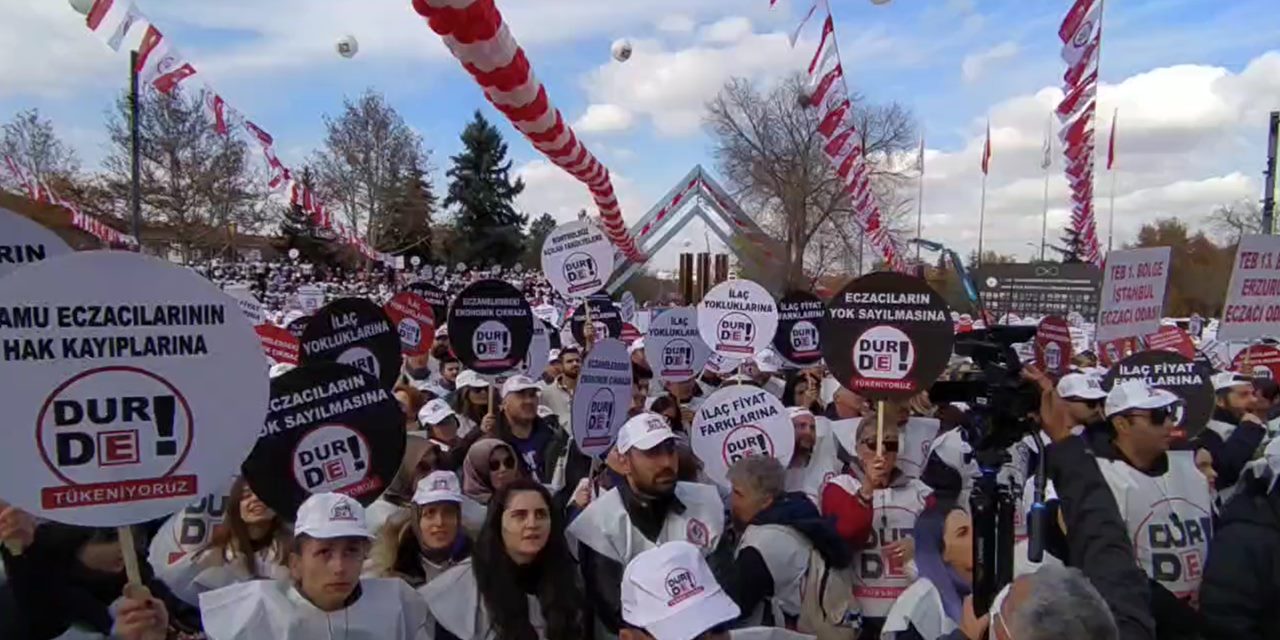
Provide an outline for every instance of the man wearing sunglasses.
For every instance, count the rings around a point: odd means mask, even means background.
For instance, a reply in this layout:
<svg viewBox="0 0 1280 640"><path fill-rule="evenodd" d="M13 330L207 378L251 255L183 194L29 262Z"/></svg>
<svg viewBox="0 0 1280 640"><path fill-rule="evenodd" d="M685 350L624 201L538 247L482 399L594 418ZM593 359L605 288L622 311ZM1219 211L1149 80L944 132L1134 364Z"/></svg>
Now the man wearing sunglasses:
<svg viewBox="0 0 1280 640"><path fill-rule="evenodd" d="M1101 380L1095 375L1077 372L1065 374L1059 381L1057 387L1058 396L1065 402L1066 411L1075 425L1086 427L1104 422L1103 406L1107 393L1102 387Z"/></svg>

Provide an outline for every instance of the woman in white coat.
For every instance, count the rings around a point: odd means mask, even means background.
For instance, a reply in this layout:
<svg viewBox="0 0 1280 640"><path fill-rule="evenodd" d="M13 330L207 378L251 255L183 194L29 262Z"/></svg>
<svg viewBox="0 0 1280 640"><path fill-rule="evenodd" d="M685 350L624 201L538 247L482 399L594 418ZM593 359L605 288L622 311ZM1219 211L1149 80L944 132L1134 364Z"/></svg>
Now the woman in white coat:
<svg viewBox="0 0 1280 640"><path fill-rule="evenodd" d="M881 633L881 640L938 640L966 637L957 630L963 618L964 599L971 591L973 568L972 520L963 507L953 502L940 502L922 511L917 519L914 530L915 556L919 577L895 602L888 615Z"/></svg>
<svg viewBox="0 0 1280 640"><path fill-rule="evenodd" d="M577 573L565 541L562 515L553 506L549 491L536 481L521 478L495 493L472 557L442 574L420 590L436 623L434 640L507 640L579 638L585 634L586 617L581 604L586 601L577 582Z"/></svg>

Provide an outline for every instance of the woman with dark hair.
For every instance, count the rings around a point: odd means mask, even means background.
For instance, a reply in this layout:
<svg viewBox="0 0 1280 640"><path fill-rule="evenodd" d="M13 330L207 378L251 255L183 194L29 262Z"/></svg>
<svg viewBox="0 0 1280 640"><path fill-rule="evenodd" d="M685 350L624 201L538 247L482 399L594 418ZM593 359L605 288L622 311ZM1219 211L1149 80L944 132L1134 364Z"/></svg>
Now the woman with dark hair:
<svg viewBox="0 0 1280 640"><path fill-rule="evenodd" d="M672 430L678 434L686 434L686 429L683 422L683 416L679 402L672 395L668 394L659 397L654 400L649 410L666 418L670 424Z"/></svg>
<svg viewBox="0 0 1280 640"><path fill-rule="evenodd" d="M886 640L938 640L965 637L958 629L963 617L964 598L970 594L973 574L972 522L969 513L961 506L952 502L940 502L922 511L914 527L915 559L919 577L895 602L888 615L880 637Z"/></svg>
<svg viewBox="0 0 1280 640"><path fill-rule="evenodd" d="M586 637L585 615L580 605L584 600L564 535L564 524L559 510L553 507L550 492L536 481L523 478L511 483L495 495L472 558L451 569L420 590L437 624L434 639L440 640L575 640Z"/></svg>
<svg viewBox="0 0 1280 640"><path fill-rule="evenodd" d="M815 415L823 415L823 408L819 400L821 387L820 379L814 377L804 371L795 373L788 377L781 398L783 405L787 407L798 407L807 409Z"/></svg>

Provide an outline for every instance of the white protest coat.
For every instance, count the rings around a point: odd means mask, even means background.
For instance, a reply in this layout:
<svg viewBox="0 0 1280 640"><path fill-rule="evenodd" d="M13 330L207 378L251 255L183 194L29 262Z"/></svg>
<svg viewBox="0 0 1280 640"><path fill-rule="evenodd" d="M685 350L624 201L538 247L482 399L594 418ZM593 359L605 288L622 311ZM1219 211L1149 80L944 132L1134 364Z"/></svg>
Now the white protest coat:
<svg viewBox="0 0 1280 640"><path fill-rule="evenodd" d="M362 579L362 595L351 607L330 613L319 610L287 583L267 580L246 582L200 595L200 607L206 633L211 640L259 640L265 638L292 640L339 638L354 640L425 640L431 637L427 607L420 596L403 581L396 579Z"/></svg>
<svg viewBox="0 0 1280 640"><path fill-rule="evenodd" d="M815 636L803 634L776 627L752 627L728 631L730 640L816 640Z"/></svg>
<svg viewBox="0 0 1280 640"><path fill-rule="evenodd" d="M156 577L165 583L176 597L194 606L198 606L200 594L236 584L262 579L273 579L284 580L288 578L288 569L279 563L274 553L269 548L255 554L254 560L256 575L250 575L243 565L242 560L231 557L227 550L211 549L204 553L189 553L174 563L156 570ZM221 561L207 554L222 553Z"/></svg>
<svg viewBox="0 0 1280 640"><path fill-rule="evenodd" d="M479 592L471 560L467 559L445 572L429 583L419 588L418 592L425 601L431 616L442 627L460 640L487 640L495 637L491 629L491 622ZM528 596L528 608L531 624L540 639L546 639L546 624L536 597Z"/></svg>
<svg viewBox="0 0 1280 640"><path fill-rule="evenodd" d="M813 545L800 533L784 525L750 525L745 529L735 552L735 558L746 547L756 548L762 558L773 580L773 585L771 602L775 610L787 616L796 617L802 612L802 589ZM758 606L748 619L748 623L759 624L763 619L763 608ZM775 616L774 623L781 626L784 620Z"/></svg>
<svg viewBox="0 0 1280 640"><path fill-rule="evenodd" d="M838 457L836 438L831 431L830 421L824 418L818 418L815 425L817 434L814 447L807 465L799 468L787 468L786 473L786 491L791 492L800 492L805 494L816 506L820 506L821 491L827 482L839 475L843 465Z"/></svg>
<svg viewBox="0 0 1280 640"><path fill-rule="evenodd" d="M701 548L706 556L716 548L724 530L725 518L724 506L718 491L714 486L697 483L677 482L675 489L676 496L686 508L682 514L669 509L662 530L655 542L651 542L631 522L619 492L615 487L589 505L568 527L567 533L572 553L578 554L578 542L584 543L594 551L625 566L637 555L664 543L672 541L687 541Z"/></svg>
<svg viewBox="0 0 1280 640"><path fill-rule="evenodd" d="M1174 451L1167 453L1168 469L1163 476L1152 477L1119 460L1098 459L1098 465L1111 489L1128 529L1139 563L1148 575L1178 597L1195 599L1199 588L1212 530L1212 500L1206 479L1195 465L1192 451Z"/></svg>
<svg viewBox="0 0 1280 640"><path fill-rule="evenodd" d="M911 567L903 565L894 566L885 549L886 545L912 536L916 518L924 508L926 499L932 491L919 480L900 476L891 487L873 491L873 540L868 548L854 550L854 592L866 618L884 618L896 600L912 583ZM861 486L860 480L848 474L842 474L830 482L855 497Z"/></svg>
<svg viewBox="0 0 1280 640"><path fill-rule="evenodd" d="M892 640L899 633L908 631L913 626L922 638L930 639L939 638L955 630L958 626L945 614L940 594L928 578L919 578L894 603L888 614L880 636L882 640Z"/></svg>

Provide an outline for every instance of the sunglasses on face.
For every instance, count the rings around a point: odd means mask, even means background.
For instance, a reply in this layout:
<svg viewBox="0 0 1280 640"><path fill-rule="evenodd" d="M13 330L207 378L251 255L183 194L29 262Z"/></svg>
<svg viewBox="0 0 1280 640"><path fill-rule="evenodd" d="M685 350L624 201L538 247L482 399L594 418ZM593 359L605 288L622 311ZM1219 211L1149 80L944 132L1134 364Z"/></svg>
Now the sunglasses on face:
<svg viewBox="0 0 1280 640"><path fill-rule="evenodd" d="M1146 414L1153 425L1161 425L1176 415L1173 408L1164 407L1150 410ZM1126 414L1131 418L1134 416L1143 414L1137 413Z"/></svg>
<svg viewBox="0 0 1280 640"><path fill-rule="evenodd" d="M489 464L489 468L492 473L504 468L510 470L515 469L515 461L513 457L507 456L491 458Z"/></svg>
<svg viewBox="0 0 1280 640"><path fill-rule="evenodd" d="M898 451L899 444L897 440L883 440L883 449L884 453L897 453ZM866 440L861 442L862 445L873 451L876 449L876 444L875 440Z"/></svg>

